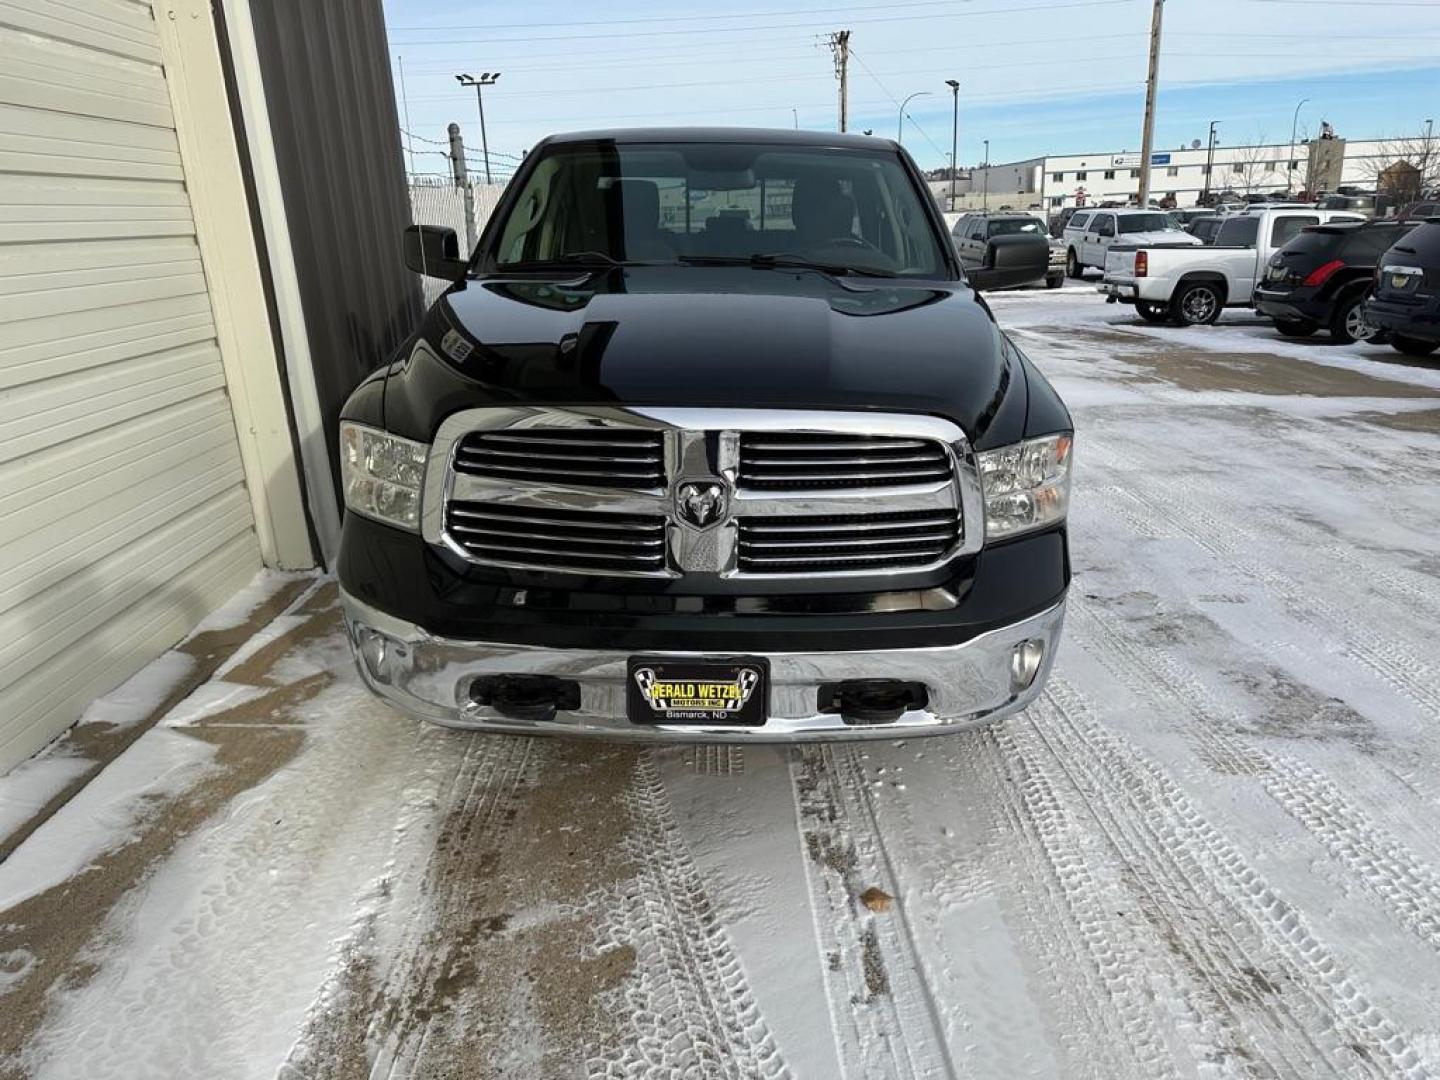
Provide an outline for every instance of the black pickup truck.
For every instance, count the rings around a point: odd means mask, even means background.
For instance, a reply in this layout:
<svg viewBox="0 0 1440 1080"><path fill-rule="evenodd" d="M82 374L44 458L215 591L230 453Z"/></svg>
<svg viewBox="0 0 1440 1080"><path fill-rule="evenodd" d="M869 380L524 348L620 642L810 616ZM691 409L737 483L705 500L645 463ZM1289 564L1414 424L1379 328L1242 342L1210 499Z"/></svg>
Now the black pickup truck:
<svg viewBox="0 0 1440 1080"><path fill-rule="evenodd" d="M471 729L721 741L895 737L964 729L1024 706L1039 693L1056 652L1070 575L1066 528L1073 422L1054 390L998 325L977 291L1043 276L1048 251L1044 237L999 237L981 269L962 275L938 210L912 160L893 142L855 135L688 129L590 132L545 139L529 153L468 260L451 230L412 226L404 238L410 267L453 282L393 359L354 390L341 415L342 477L346 510L338 571L351 639L366 684L407 714Z"/></svg>

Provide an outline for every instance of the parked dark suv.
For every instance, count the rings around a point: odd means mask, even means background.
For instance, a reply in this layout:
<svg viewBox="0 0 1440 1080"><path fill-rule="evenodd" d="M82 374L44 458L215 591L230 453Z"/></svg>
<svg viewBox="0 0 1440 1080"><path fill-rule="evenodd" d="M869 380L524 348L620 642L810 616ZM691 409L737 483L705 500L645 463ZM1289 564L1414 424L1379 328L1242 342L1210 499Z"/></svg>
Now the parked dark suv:
<svg viewBox="0 0 1440 1080"><path fill-rule="evenodd" d="M1386 331L1393 348L1408 355L1426 356L1440 348L1440 219L1432 219L1407 233L1382 255L1376 272L1374 289L1366 305L1366 319L1373 325Z"/></svg>
<svg viewBox="0 0 1440 1080"><path fill-rule="evenodd" d="M1381 254L1416 224L1389 219L1355 223L1334 223L1309 226L1272 256L1266 273L1255 290L1254 299L1258 313L1272 317L1278 330L1286 336L1305 337L1321 327L1327 328L1335 342L1347 344L1373 338L1377 329L1366 321L1364 305Z"/></svg>
<svg viewBox="0 0 1440 1080"><path fill-rule="evenodd" d="M1043 236L994 237L990 267L965 276L918 169L897 144L859 135L686 129L595 132L541 140L513 176L472 257L461 258L453 230L414 227L405 234L408 266L453 282L393 359L352 393L340 419L345 516L338 572L350 637L363 678L375 693L411 715L466 728L711 741L888 738L962 730L1024 706L1040 692L1058 643L1070 573L1066 529L1073 422L1054 390L998 325L974 288L1014 284L1044 275Z"/></svg>

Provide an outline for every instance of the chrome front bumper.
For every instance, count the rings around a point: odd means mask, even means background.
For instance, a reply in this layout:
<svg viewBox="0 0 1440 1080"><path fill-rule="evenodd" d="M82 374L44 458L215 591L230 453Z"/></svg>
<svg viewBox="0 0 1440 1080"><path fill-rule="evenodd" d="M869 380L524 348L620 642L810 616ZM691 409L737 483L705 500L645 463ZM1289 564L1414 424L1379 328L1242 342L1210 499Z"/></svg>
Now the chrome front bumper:
<svg viewBox="0 0 1440 1080"><path fill-rule="evenodd" d="M559 649L443 639L364 604L342 591L348 632L362 678L374 693L408 715L451 727L498 732L567 734L648 741L713 742L792 742L906 737L952 732L980 725L1027 706L1039 694L1052 665L1063 622L1064 601L1032 617L953 646L866 651L767 654L770 665L770 696L767 722L762 726L636 725L626 716L627 651ZM909 710L887 722L848 722L843 715L818 711L821 684L878 678L923 683L928 691L928 707ZM474 703L470 686L478 676L545 675L579 684L579 709L519 715ZM1037 642L1041 650L1038 664L1028 671L1017 660L1017 646ZM663 655L702 658L708 654L666 650Z"/></svg>

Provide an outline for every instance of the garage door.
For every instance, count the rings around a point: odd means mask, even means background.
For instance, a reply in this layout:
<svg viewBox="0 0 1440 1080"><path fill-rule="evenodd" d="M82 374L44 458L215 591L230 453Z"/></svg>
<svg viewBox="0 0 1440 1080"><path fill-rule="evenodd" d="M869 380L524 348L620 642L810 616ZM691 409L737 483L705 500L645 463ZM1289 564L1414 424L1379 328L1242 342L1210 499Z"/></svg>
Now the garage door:
<svg viewBox="0 0 1440 1080"><path fill-rule="evenodd" d="M259 569L260 558L160 54L156 25L147 4L125 0L0 0L0 773L73 723L90 699L119 683L179 638Z"/></svg>

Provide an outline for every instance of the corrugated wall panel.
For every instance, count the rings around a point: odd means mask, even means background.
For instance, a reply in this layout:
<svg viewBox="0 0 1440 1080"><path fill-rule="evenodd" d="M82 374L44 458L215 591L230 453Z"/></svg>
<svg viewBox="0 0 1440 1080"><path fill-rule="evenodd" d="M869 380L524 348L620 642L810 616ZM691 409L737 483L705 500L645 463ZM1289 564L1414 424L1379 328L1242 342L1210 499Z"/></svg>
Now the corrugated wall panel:
<svg viewBox="0 0 1440 1080"><path fill-rule="evenodd" d="M415 326L421 312L418 280L403 264L402 235L410 214L382 5L376 0L248 0L295 262L314 380L337 485L339 409L360 379L384 362ZM364 274L335 274L336 265L365 266Z"/></svg>
<svg viewBox="0 0 1440 1080"><path fill-rule="evenodd" d="M0 772L32 752L75 720L86 704L163 651L254 574L259 556L214 322L160 56L159 38L147 4L127 0L0 0Z"/></svg>

